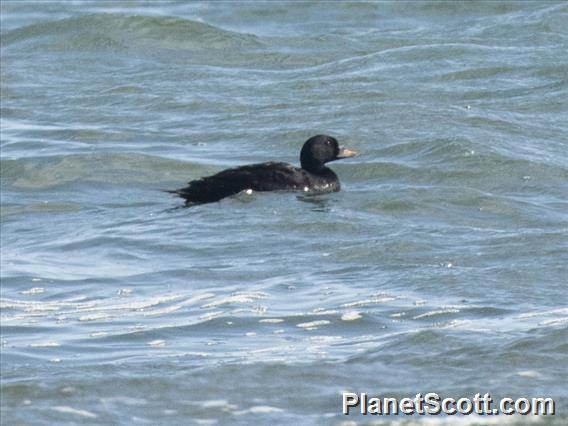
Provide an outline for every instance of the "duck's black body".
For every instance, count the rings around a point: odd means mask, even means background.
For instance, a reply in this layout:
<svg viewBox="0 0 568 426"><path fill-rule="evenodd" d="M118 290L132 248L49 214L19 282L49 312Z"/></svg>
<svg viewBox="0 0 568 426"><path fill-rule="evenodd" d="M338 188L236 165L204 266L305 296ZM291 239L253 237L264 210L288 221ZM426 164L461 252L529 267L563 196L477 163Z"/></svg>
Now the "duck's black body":
<svg viewBox="0 0 568 426"><path fill-rule="evenodd" d="M267 162L257 164L247 165L225 170L214 175L191 181L187 187L175 191L175 193L186 199L187 203L204 203L217 201L228 196L247 190L261 191L296 190L307 191L311 190L318 191L337 191L341 188L337 177L333 171L327 168L327 172L324 176L316 175L286 163L278 162Z"/></svg>
<svg viewBox="0 0 568 426"><path fill-rule="evenodd" d="M276 191L280 190L330 192L340 190L340 184L336 174L332 170L325 166L326 162L354 156L356 152L339 147L336 139L325 135L319 135L311 138L304 144L300 157L302 167L298 168L286 163L278 162L269 162L242 166L225 170L213 175L192 181L184 188L172 192L184 198L187 204L192 204L214 202L231 195L244 191Z"/></svg>

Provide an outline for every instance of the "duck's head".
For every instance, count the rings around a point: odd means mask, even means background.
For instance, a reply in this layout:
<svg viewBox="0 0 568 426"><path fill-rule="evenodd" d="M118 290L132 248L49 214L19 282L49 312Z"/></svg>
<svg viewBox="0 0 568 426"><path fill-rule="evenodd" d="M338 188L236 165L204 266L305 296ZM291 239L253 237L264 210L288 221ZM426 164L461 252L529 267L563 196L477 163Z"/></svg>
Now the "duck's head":
<svg viewBox="0 0 568 426"><path fill-rule="evenodd" d="M326 135L316 135L307 140L303 146L300 155L300 159L301 167L306 170L315 172L323 168L325 163L341 159L355 156L358 152L339 146L336 138Z"/></svg>

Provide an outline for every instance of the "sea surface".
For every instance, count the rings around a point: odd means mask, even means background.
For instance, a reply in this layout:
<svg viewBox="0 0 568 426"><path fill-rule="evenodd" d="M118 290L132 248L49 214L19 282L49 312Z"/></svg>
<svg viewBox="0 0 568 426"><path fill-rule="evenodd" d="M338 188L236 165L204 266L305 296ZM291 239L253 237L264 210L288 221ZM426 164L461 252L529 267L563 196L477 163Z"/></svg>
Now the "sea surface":
<svg viewBox="0 0 568 426"><path fill-rule="evenodd" d="M105 424L290 425L416 424L567 424L568 408L568 2L249 2L1 1L1 425ZM361 155L331 165L342 181L342 192L327 194L267 193L242 194L216 203L184 208L182 200L162 190L182 187L188 181L235 165L272 160L296 163L304 140L319 133L331 134ZM399 398L430 392L455 399L488 393L493 397L554 397L556 416L344 416L341 404L343 391Z"/></svg>

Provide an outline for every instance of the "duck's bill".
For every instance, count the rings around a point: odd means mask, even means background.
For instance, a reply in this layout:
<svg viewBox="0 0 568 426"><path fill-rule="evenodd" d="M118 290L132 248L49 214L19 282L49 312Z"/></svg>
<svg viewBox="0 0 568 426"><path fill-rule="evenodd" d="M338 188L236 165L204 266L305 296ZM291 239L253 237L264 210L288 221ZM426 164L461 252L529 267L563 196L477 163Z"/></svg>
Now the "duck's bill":
<svg viewBox="0 0 568 426"><path fill-rule="evenodd" d="M336 157L337 159L348 158L356 156L358 153L357 151L349 149L350 148L340 147L339 148L339 152L337 156Z"/></svg>

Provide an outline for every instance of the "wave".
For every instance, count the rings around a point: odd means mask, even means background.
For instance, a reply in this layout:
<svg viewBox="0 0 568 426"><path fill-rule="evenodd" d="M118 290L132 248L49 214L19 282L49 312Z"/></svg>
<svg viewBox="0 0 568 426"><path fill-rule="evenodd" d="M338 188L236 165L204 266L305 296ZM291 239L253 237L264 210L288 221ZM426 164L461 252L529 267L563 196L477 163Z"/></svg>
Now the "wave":
<svg viewBox="0 0 568 426"><path fill-rule="evenodd" d="M154 156L130 153L120 153L116 154L79 154L60 156L42 157L2 160L0 164L2 168L2 188L12 187L27 190L42 190L76 182L106 183L123 185L128 183L135 184L154 184L158 182L185 182L193 176L197 176L209 172L212 168L195 162L185 162Z"/></svg>
<svg viewBox="0 0 568 426"><path fill-rule="evenodd" d="M176 17L158 16L132 16L121 14L88 14L61 20L39 23L12 30L3 35L1 44L4 49L12 47L42 50L71 50L100 49L121 50L138 47L172 49L224 49L238 47L253 47L260 44L256 36L222 29L206 23Z"/></svg>

